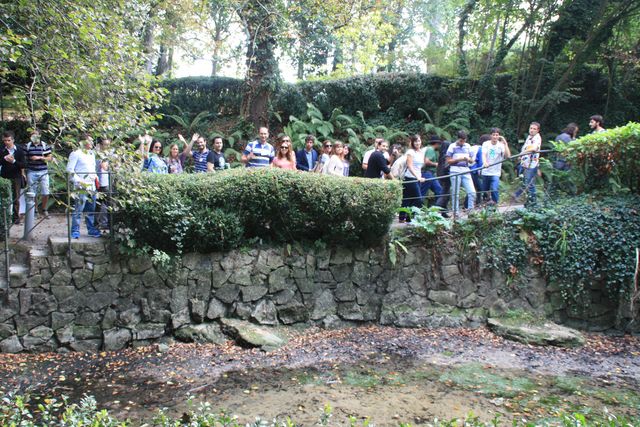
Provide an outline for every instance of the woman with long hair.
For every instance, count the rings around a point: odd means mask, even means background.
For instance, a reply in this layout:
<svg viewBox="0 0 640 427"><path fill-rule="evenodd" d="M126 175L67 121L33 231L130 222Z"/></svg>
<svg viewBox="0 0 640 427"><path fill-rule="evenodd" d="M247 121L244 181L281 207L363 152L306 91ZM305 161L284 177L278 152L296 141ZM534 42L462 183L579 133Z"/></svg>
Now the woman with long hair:
<svg viewBox="0 0 640 427"><path fill-rule="evenodd" d="M340 141L336 140L333 144L332 154L329 160L325 165L323 169L323 174L331 175L336 176L344 176L344 144Z"/></svg>
<svg viewBox="0 0 640 427"><path fill-rule="evenodd" d="M420 188L420 184L426 180L422 176L421 170L424 163L425 155L421 148L422 143L420 135L415 134L410 137L409 148L406 152L406 170L402 178L403 182L403 192L402 207L422 207L423 202ZM399 217L400 222L410 221L411 216L403 212Z"/></svg>
<svg viewBox="0 0 640 427"><path fill-rule="evenodd" d="M345 143L343 154L344 152L343 161L344 168L343 171L343 175L345 176L349 176L350 172L351 155L351 151L349 145Z"/></svg>
<svg viewBox="0 0 640 427"><path fill-rule="evenodd" d="M179 148L178 144L174 143L170 145L169 150L168 157L164 160L167 164L168 168L168 173L183 173L184 169L184 161L185 157L184 154L179 152Z"/></svg>
<svg viewBox="0 0 640 427"><path fill-rule="evenodd" d="M168 169L167 165L161 157L163 148L162 144L159 140L155 139L148 135L143 136L145 137L140 136L139 138L141 142L140 149L144 160L142 170L154 173L164 174L168 173Z"/></svg>
<svg viewBox="0 0 640 427"><path fill-rule="evenodd" d="M279 168L292 170L296 170L296 160L294 152L292 148L291 139L285 135L280 138L279 145L277 150L277 154L273 161L273 166Z"/></svg>

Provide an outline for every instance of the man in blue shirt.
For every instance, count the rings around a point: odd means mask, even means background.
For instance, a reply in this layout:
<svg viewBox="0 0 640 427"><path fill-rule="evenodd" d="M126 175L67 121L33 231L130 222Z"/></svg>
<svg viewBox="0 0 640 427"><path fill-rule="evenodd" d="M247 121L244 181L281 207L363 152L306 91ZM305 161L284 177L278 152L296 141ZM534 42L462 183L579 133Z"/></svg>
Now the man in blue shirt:
<svg viewBox="0 0 640 427"><path fill-rule="evenodd" d="M206 173L208 170L207 163L207 159L209 155L210 151L207 149L206 140L196 132L192 137L190 143L185 147L184 152L185 156L192 156L194 163L194 171L197 173ZM178 136L181 141L186 144L186 142L180 133ZM195 142L196 147L196 151L191 150Z"/></svg>
<svg viewBox="0 0 640 427"><path fill-rule="evenodd" d="M259 130L259 137L258 139L247 144L242 155L241 161L246 164L246 167L269 167L275 156L275 151L273 146L267 142L269 135L269 130L265 127L261 127Z"/></svg>
<svg viewBox="0 0 640 427"><path fill-rule="evenodd" d="M308 135L305 139L305 148L296 152L296 166L298 170L305 171L309 172L314 170L315 165L318 159L318 154L313 148L315 141L315 137L312 135Z"/></svg>

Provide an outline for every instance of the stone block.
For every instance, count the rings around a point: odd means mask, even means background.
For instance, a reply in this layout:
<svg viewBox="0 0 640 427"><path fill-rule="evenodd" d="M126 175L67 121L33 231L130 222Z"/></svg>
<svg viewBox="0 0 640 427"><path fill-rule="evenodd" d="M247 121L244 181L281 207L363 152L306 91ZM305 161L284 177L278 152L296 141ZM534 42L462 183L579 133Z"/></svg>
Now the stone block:
<svg viewBox="0 0 640 427"><path fill-rule="evenodd" d="M273 301L278 305L283 305L288 303L292 300L295 295L295 291L292 289L286 289L281 291L280 291L273 295Z"/></svg>
<svg viewBox="0 0 640 427"><path fill-rule="evenodd" d="M154 339L162 337L165 333L165 324L147 323L142 323L137 325L133 330L133 340L143 340Z"/></svg>
<svg viewBox="0 0 640 427"><path fill-rule="evenodd" d="M267 325L278 325L277 314L277 310L275 305L272 301L268 300L261 300L256 306L253 310L250 317L260 324Z"/></svg>
<svg viewBox="0 0 640 427"><path fill-rule="evenodd" d="M192 279L188 279L188 297L191 299L199 299L204 301L208 301L211 294L211 278L207 279L198 280Z"/></svg>
<svg viewBox="0 0 640 427"><path fill-rule="evenodd" d="M14 318L16 326L18 336L22 336L26 335L29 331L38 326L48 324L48 317L44 316L26 315L22 316L15 316Z"/></svg>
<svg viewBox="0 0 640 427"><path fill-rule="evenodd" d="M337 312L339 316L343 319L348 320L360 321L364 320L364 316L361 307L357 303L353 302L347 302L345 303L339 303L337 308Z"/></svg>
<svg viewBox="0 0 640 427"><path fill-rule="evenodd" d="M77 352L90 353L97 353L100 349L102 345L102 339L91 339L89 340L77 340L73 341L69 344L72 349Z"/></svg>
<svg viewBox="0 0 640 427"><path fill-rule="evenodd" d="M82 340L91 339L102 338L102 331L101 327L97 326L82 326L75 325L73 328L73 335L76 340Z"/></svg>
<svg viewBox="0 0 640 427"><path fill-rule="evenodd" d="M171 324L173 329L177 329L182 326L186 324L190 323L190 314L188 308L185 308L177 312L174 312L171 317Z"/></svg>
<svg viewBox="0 0 640 427"><path fill-rule="evenodd" d="M235 270L231 275L228 280L231 283L243 286L248 286L252 284L251 274L250 270L246 269Z"/></svg>
<svg viewBox="0 0 640 427"><path fill-rule="evenodd" d="M19 302L19 308L20 306L19 313L21 315L26 315L31 307L31 295L33 291L30 289L20 289L18 298Z"/></svg>
<svg viewBox="0 0 640 427"><path fill-rule="evenodd" d="M108 308L105 312L102 321L101 325L103 330L108 330L112 329L115 325L117 321L118 316L116 311L110 308Z"/></svg>
<svg viewBox="0 0 640 427"><path fill-rule="evenodd" d="M228 284L216 290L215 294L214 294L216 298L225 303L230 304L237 301L240 291L239 287L234 284Z"/></svg>
<svg viewBox="0 0 640 427"><path fill-rule="evenodd" d="M208 310L207 308L206 318L211 320L220 318L226 316L226 306L222 302L215 298L212 298L209 303Z"/></svg>
<svg viewBox="0 0 640 427"><path fill-rule="evenodd" d="M187 308L188 306L188 288L185 286L180 286L172 289L171 294L170 308L172 312L176 313Z"/></svg>
<svg viewBox="0 0 640 427"><path fill-rule="evenodd" d="M425 275L421 273L414 273L410 278L408 282L410 291L416 295L426 297L428 291L426 286L426 282Z"/></svg>
<svg viewBox="0 0 640 427"><path fill-rule="evenodd" d="M108 272L108 268L106 264L94 264L93 267L92 282L95 282L101 279L106 276Z"/></svg>
<svg viewBox="0 0 640 427"><path fill-rule="evenodd" d="M268 284L269 282L269 292L273 293L289 288L288 280L290 276L290 269L286 266L282 266L271 272L269 275Z"/></svg>
<svg viewBox="0 0 640 427"><path fill-rule="evenodd" d="M70 258L69 263L72 269L80 269L85 267L85 260L84 256L74 251L72 251Z"/></svg>
<svg viewBox="0 0 640 427"><path fill-rule="evenodd" d="M189 304L191 313L191 317L195 323L199 323L203 322L205 317L206 302L201 300L195 299L190 299Z"/></svg>
<svg viewBox="0 0 640 427"><path fill-rule="evenodd" d="M215 323L206 323L208 324L191 325L187 325L180 328L174 332L174 335L177 340L185 342L206 343L222 344L227 341L227 337L222 333L219 325Z"/></svg>
<svg viewBox="0 0 640 427"><path fill-rule="evenodd" d="M227 271L219 269L214 269L212 272L212 286L217 289L218 288L222 287L227 282L231 275L231 271Z"/></svg>
<svg viewBox="0 0 640 427"><path fill-rule="evenodd" d="M249 319L254 309L254 307L251 303L247 303L239 302L239 301L234 303L234 311L235 315L241 319L245 320Z"/></svg>
<svg viewBox="0 0 640 427"><path fill-rule="evenodd" d="M43 283L42 281L42 277L40 274L36 274L31 276L27 278L26 283L26 287L29 288L34 288L39 286Z"/></svg>
<svg viewBox="0 0 640 427"><path fill-rule="evenodd" d="M114 329L105 330L103 336L104 350L109 351L113 351L120 350L125 347L131 342L132 338L132 334L130 330L125 328L116 328Z"/></svg>
<svg viewBox="0 0 640 427"><path fill-rule="evenodd" d="M93 311L96 312L110 305L118 298L118 294L114 292L92 292L89 294L85 295L85 302L87 307Z"/></svg>
<svg viewBox="0 0 640 427"><path fill-rule="evenodd" d="M211 270L212 264L211 259L208 255L196 253L187 253L182 258L183 266L190 270Z"/></svg>
<svg viewBox="0 0 640 427"><path fill-rule="evenodd" d="M0 352L5 353L18 353L24 350L24 348L21 343L17 336L15 335L0 341Z"/></svg>
<svg viewBox="0 0 640 427"><path fill-rule="evenodd" d="M348 302L356 300L356 289L351 282L345 283L339 283L336 288L335 293L335 297L337 301L342 302Z"/></svg>
<svg viewBox="0 0 640 427"><path fill-rule="evenodd" d="M0 323L0 340L3 340L11 336L16 334L16 331L12 323L10 324L4 323Z"/></svg>
<svg viewBox="0 0 640 427"><path fill-rule="evenodd" d="M352 272L351 264L340 264L332 267L331 272L335 281L339 283L348 280Z"/></svg>
<svg viewBox="0 0 640 427"><path fill-rule="evenodd" d="M85 287L90 284L93 276L93 271L84 268L82 269L78 269L73 271L72 275L74 284L76 288L81 289Z"/></svg>
<svg viewBox="0 0 640 427"><path fill-rule="evenodd" d="M316 297L311 317L312 320L320 320L328 316L335 315L337 312L337 305L335 301L333 293L329 290L324 290Z"/></svg>
<svg viewBox="0 0 640 427"><path fill-rule="evenodd" d="M141 322L140 308L136 307L121 312L118 317L119 317L118 325L132 327L136 325Z"/></svg>
<svg viewBox="0 0 640 427"><path fill-rule="evenodd" d="M128 268L130 273L135 274L140 274L152 268L153 266L151 259L148 257L131 257L128 261Z"/></svg>
<svg viewBox="0 0 640 427"><path fill-rule="evenodd" d="M99 313L89 312L85 312L78 314L75 318L75 324L81 326L96 326L100 324L102 317Z"/></svg>
<svg viewBox="0 0 640 427"><path fill-rule="evenodd" d="M329 265L333 265L350 264L353 259L353 254L351 250L343 247L340 247L333 250L331 256Z"/></svg>
<svg viewBox="0 0 640 427"><path fill-rule="evenodd" d="M62 268L57 271L52 277L50 281L51 286L66 286L70 285L72 279L72 275L70 269Z"/></svg>
<svg viewBox="0 0 640 427"><path fill-rule="evenodd" d="M58 304L56 298L51 294L44 292L40 292L31 294L31 312L37 315L45 316L54 311L58 309Z"/></svg>
<svg viewBox="0 0 640 427"><path fill-rule="evenodd" d="M457 297L456 293L449 291L445 291L431 290L428 294L428 298L433 301L439 304L450 306L455 306L457 303Z"/></svg>
<svg viewBox="0 0 640 427"><path fill-rule="evenodd" d="M64 345L68 344L74 341L73 332L73 325L70 324L63 327L55 331L55 333L56 337L61 344Z"/></svg>
<svg viewBox="0 0 640 427"><path fill-rule="evenodd" d="M267 294L268 288L264 286L249 286L241 288L242 298L242 302L250 302L258 300Z"/></svg>
<svg viewBox="0 0 640 427"><path fill-rule="evenodd" d="M302 322L305 322L309 320L309 314L308 310L301 302L296 300L293 300L287 304L283 306L278 307L278 316L283 324L290 324Z"/></svg>

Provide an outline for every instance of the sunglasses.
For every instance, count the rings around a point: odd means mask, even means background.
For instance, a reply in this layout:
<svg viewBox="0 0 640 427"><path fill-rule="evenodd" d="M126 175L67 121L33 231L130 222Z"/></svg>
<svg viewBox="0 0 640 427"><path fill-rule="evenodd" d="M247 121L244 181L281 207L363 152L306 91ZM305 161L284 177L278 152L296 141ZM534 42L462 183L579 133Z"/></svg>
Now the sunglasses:
<svg viewBox="0 0 640 427"><path fill-rule="evenodd" d="M160 149L163 148L159 145L155 145L153 148L154 150L156 149Z"/></svg>
<svg viewBox="0 0 640 427"><path fill-rule="evenodd" d="M324 145L325 148L330 148L333 146L331 145Z"/></svg>
<svg viewBox="0 0 640 427"><path fill-rule="evenodd" d="M281 150L284 149L289 149L289 146L281 146L280 148Z"/></svg>

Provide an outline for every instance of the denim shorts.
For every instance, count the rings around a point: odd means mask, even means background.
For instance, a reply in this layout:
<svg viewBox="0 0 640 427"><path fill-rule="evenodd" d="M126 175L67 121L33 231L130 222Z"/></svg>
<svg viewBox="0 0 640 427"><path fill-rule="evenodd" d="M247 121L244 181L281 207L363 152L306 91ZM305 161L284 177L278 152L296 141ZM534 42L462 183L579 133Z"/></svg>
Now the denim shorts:
<svg viewBox="0 0 640 427"><path fill-rule="evenodd" d="M40 171L35 171L27 170L27 177L29 190L37 194L38 186L40 190L40 194L44 196L50 194L49 187L49 175L48 170Z"/></svg>

